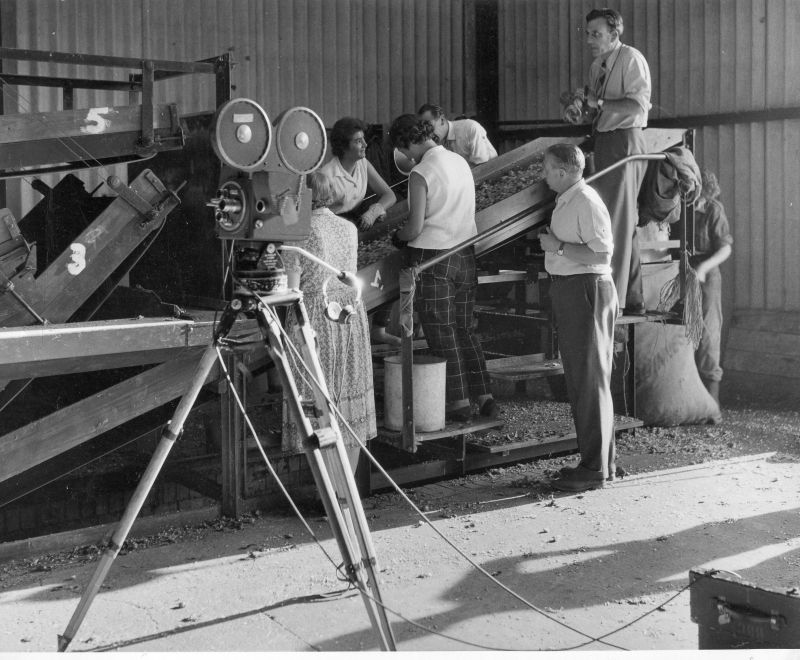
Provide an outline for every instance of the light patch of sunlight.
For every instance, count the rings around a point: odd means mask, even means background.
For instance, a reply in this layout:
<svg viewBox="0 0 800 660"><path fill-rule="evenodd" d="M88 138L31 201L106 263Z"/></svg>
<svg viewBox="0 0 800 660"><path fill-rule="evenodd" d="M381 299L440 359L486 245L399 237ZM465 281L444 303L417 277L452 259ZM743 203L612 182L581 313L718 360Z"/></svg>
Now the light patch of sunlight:
<svg viewBox="0 0 800 660"><path fill-rule="evenodd" d="M525 559L519 563L518 570L521 574L530 574L552 570L554 562L560 565L572 565L587 562L614 554L615 550L591 550L579 551L576 549L557 555L549 555L545 557L541 557Z"/></svg>
<svg viewBox="0 0 800 660"><path fill-rule="evenodd" d="M800 548L800 536L782 542L769 545L765 545L750 551L711 560L701 565L689 567L695 570L708 570L712 569L723 570L736 573L741 570L746 569ZM669 582L686 579L689 568L685 571L660 579L659 582Z"/></svg>

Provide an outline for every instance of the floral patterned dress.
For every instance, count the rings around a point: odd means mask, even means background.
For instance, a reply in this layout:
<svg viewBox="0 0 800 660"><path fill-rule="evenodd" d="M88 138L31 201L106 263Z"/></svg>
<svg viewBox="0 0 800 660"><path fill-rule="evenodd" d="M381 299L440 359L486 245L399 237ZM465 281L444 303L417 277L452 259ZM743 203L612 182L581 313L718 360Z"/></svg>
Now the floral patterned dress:
<svg viewBox="0 0 800 660"><path fill-rule="evenodd" d="M342 283L329 271L294 252L285 258L286 270L300 271L300 284L311 325L317 336L318 353L331 398L358 437L363 443L377 435L371 354L367 313L360 301L349 323L343 324L330 320L326 314L326 303L336 301L343 306L354 303L356 292ZM358 239L355 225L326 208L319 208L312 212L310 235L302 247L337 269L356 272ZM303 433L289 413L284 399L282 448L286 451L302 452ZM300 344L300 332L294 310L289 311L286 321L286 331L296 345ZM297 371L292 369L302 399L312 399L312 392ZM359 446L347 429L340 423L344 444L347 448ZM312 425L317 428L316 419L311 417Z"/></svg>

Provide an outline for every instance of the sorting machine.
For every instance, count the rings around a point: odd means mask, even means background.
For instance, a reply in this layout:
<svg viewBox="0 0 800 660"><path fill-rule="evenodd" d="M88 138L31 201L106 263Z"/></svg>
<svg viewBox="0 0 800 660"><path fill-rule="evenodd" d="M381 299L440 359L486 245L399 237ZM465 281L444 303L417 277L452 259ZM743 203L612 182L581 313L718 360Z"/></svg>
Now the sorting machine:
<svg viewBox="0 0 800 660"><path fill-rule="evenodd" d="M483 256L504 245L547 224L554 204L554 195L541 179L476 212L476 222L479 234L473 241L477 257ZM410 335L411 321L408 317L404 323L406 335L403 342L403 429L399 434L383 429L382 435L393 439L397 445L410 452L415 452L423 441L463 435L470 432L490 428L502 423L495 420L476 419L471 423L450 424L440 432L422 433L415 431L413 417L413 342ZM408 290L413 289L408 280L416 275L406 272L402 252L389 249L378 258L358 271L365 284L364 299L368 311L403 297ZM567 141L581 143L584 138L566 137L547 137L533 140L472 169L476 187L493 182L512 172L522 170L543 157L542 153L550 144ZM647 161L663 158L660 152L685 143L687 136L684 129L647 129L645 133L648 147ZM391 208L383 225L362 236L362 241L368 244L368 251L381 254L382 250L373 247L405 220L407 213L407 203L403 201ZM518 373L535 371L541 364L537 355L534 361L512 360L511 369ZM627 318L624 323L634 323L644 319ZM464 470L466 457L462 450L461 463ZM557 367L549 373L563 373Z"/></svg>

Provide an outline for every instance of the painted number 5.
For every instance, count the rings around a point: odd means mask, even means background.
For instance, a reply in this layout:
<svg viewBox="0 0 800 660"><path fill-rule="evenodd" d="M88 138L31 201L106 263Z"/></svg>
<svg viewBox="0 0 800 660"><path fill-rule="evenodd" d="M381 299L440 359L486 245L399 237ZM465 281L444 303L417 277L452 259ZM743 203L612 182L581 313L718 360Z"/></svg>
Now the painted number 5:
<svg viewBox="0 0 800 660"><path fill-rule="evenodd" d="M79 128L82 133L95 134L103 132L107 129L108 121L103 115L108 114L110 108L106 107L101 107L97 108L90 108L85 120L87 123Z"/></svg>
<svg viewBox="0 0 800 660"><path fill-rule="evenodd" d="M86 254L86 249L84 245L79 243L74 243L70 245L71 252L70 261L67 265L68 272L72 275L77 275L83 271L86 266L86 262L85 258Z"/></svg>

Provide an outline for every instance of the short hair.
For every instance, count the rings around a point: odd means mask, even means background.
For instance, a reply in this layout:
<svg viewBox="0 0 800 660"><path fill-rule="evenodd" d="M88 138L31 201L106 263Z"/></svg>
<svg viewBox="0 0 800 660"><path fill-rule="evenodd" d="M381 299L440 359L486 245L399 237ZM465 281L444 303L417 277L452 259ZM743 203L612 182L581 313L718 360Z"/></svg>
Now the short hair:
<svg viewBox="0 0 800 660"><path fill-rule="evenodd" d="M624 29L623 19L620 13L614 9L606 8L599 9L592 9L586 16L586 23L599 18L604 19L610 31L616 30L620 38L622 36Z"/></svg>
<svg viewBox="0 0 800 660"><path fill-rule="evenodd" d="M717 199L721 193L717 177L715 173L708 169L703 169L701 173L702 177L702 189L701 196L708 200Z"/></svg>
<svg viewBox="0 0 800 660"><path fill-rule="evenodd" d="M437 105L429 103L424 103L426 104L421 105L417 111L417 115L420 116L425 113L429 112L433 115L434 119L446 118L446 114L443 108Z"/></svg>
<svg viewBox="0 0 800 660"><path fill-rule="evenodd" d="M559 163L567 172L581 174L585 167L585 157L582 150L576 145L571 143L558 143L550 146L545 150L545 154L549 155Z"/></svg>
<svg viewBox="0 0 800 660"><path fill-rule="evenodd" d="M316 170L309 175L308 180L309 187L312 195L312 202L316 207L329 205L334 202L336 194L332 178L324 172L320 170Z"/></svg>
<svg viewBox="0 0 800 660"><path fill-rule="evenodd" d="M419 119L418 115L408 114L403 114L395 119L390 127L389 136L393 147L398 148L408 148L410 144L420 144L429 139L436 141L434 129L431 123L427 121Z"/></svg>
<svg viewBox="0 0 800 660"><path fill-rule="evenodd" d="M359 119L352 117L343 117L335 122L334 126L331 130L330 139L332 153L337 157L343 156L346 151L353 136L360 131L366 134L368 128L366 123Z"/></svg>

